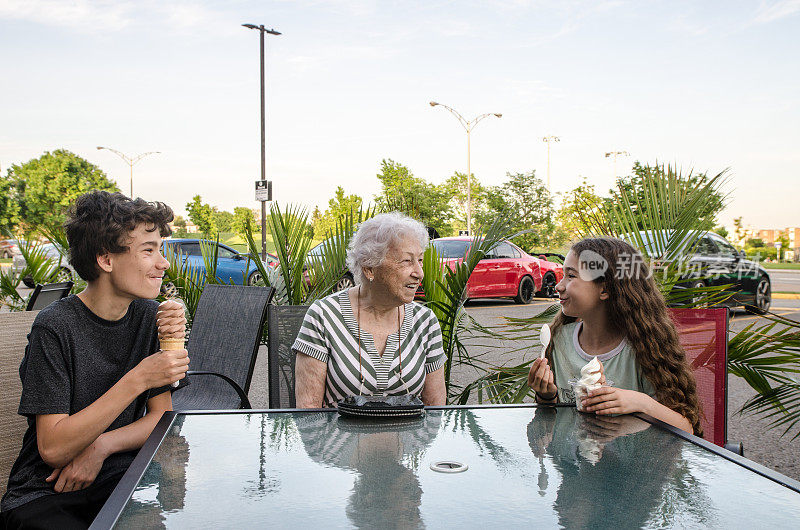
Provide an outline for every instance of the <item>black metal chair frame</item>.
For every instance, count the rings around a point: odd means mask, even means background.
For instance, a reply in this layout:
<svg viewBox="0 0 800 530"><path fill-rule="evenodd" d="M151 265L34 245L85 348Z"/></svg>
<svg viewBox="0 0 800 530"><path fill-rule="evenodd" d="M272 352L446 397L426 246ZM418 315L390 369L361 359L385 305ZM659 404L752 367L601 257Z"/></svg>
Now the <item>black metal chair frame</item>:
<svg viewBox="0 0 800 530"><path fill-rule="evenodd" d="M69 295L74 284L71 280L66 282L62 282L49 284L37 284L29 299L26 307L26 311L30 311L35 310L37 301L42 293L60 292L60 296L56 299L61 299Z"/></svg>
<svg viewBox="0 0 800 530"><path fill-rule="evenodd" d="M294 342L295 336L290 337L290 342L282 344L280 340L281 336L279 329L282 309L297 311L302 316L297 326L298 330L309 306L274 306L269 307L268 318L268 396L270 409L295 408L294 383L294 360L291 346ZM285 345L289 350L288 355L292 356L287 367L288 371L281 368L280 347ZM288 394L288 403L281 404L281 378L285 382Z"/></svg>
<svg viewBox="0 0 800 530"><path fill-rule="evenodd" d="M247 393L249 390L249 383L252 378L253 368L252 366L249 372L248 379L247 390L242 389L237 383L226 375L210 371L187 371L186 374L187 378L191 376L209 375L221 378L229 384L237 394L241 401L240 409L248 409L252 408L248 398Z"/></svg>
<svg viewBox="0 0 800 530"><path fill-rule="evenodd" d="M252 355L245 382L244 389L236 381L225 375L217 372L198 370L190 370L186 372L186 377L187 384L190 377L201 376L210 376L217 377L225 381L237 394L240 399L240 409L250 409L252 407L247 395L248 394L255 366L258 350L261 344L260 341L256 341ZM259 330L263 328L271 302L275 292L274 288L268 287L270 291L267 301L260 317L260 323ZM180 385L179 388L187 385Z"/></svg>

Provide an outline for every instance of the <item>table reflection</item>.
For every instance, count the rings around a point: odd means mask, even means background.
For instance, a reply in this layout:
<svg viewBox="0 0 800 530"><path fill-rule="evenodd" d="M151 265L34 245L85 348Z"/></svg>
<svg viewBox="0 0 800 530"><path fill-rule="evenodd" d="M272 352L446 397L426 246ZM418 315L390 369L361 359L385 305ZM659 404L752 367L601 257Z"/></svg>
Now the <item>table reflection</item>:
<svg viewBox="0 0 800 530"><path fill-rule="evenodd" d="M383 422L345 418L327 413L306 414L296 419L297 428L309 458L320 463L357 472L346 508L346 516L356 528L406 528L423 526L420 511L422 491L417 475L421 456L436 437L441 421L441 412L428 412L423 418Z"/></svg>
<svg viewBox="0 0 800 530"><path fill-rule="evenodd" d="M561 481L553 507L561 525L568 528L611 527L659 527L676 523L675 517L686 520L687 516L702 525L714 516L709 500L681 456L684 443L678 438L665 436L654 426L630 415L610 417L579 413L564 409L540 408L527 428L529 444L533 453L540 461L539 485L542 492L547 488L548 479L543 461L549 455Z"/></svg>
<svg viewBox="0 0 800 530"><path fill-rule="evenodd" d="M190 452L186 438L179 433L186 417L178 417L171 427L171 433L165 437L156 456L148 467L140 483L140 487L156 489L155 499L147 501L140 499L132 498L128 506L129 516L119 526L123 528L166 528L165 519L165 514L184 508L186 493L186 470L188 465Z"/></svg>

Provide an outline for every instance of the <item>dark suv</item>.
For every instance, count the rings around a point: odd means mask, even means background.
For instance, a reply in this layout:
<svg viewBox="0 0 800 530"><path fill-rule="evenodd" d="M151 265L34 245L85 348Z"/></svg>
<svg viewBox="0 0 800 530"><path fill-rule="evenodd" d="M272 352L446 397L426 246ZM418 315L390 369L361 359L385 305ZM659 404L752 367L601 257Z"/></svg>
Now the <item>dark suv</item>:
<svg viewBox="0 0 800 530"><path fill-rule="evenodd" d="M723 304L731 307L744 306L750 313L763 314L768 311L771 303L771 281L768 273L758 262L747 259L743 251L739 251L724 238L713 232L701 232L693 253L685 257L683 280L679 285L693 288L709 286L733 285L730 296ZM654 241L658 239L645 232L641 232L642 238L646 241ZM648 253L652 256L657 255L656 251Z"/></svg>

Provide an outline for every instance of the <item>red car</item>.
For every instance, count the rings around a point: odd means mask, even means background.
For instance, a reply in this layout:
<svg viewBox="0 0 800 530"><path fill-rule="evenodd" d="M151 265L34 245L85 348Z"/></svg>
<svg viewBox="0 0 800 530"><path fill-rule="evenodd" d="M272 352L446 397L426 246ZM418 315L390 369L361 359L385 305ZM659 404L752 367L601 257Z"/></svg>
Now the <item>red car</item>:
<svg viewBox="0 0 800 530"><path fill-rule="evenodd" d="M531 256L509 241L503 241L496 246L475 268L467 284L467 297L471 299L482 298L513 297L518 303L529 304L535 295L544 296L553 296L555 292L555 285L563 276L563 268L559 264ZM454 264L463 259L474 239L469 237L449 237L434 239L432 243L440 256L447 264Z"/></svg>

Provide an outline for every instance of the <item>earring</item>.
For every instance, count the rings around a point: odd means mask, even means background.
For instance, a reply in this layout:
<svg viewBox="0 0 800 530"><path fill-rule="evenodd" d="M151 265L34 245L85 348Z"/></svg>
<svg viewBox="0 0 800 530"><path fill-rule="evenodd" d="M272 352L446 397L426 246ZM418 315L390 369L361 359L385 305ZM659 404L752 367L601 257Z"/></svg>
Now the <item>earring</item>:
<svg viewBox="0 0 800 530"><path fill-rule="evenodd" d="M371 283L374 279L374 277L370 277L369 280Z"/></svg>

